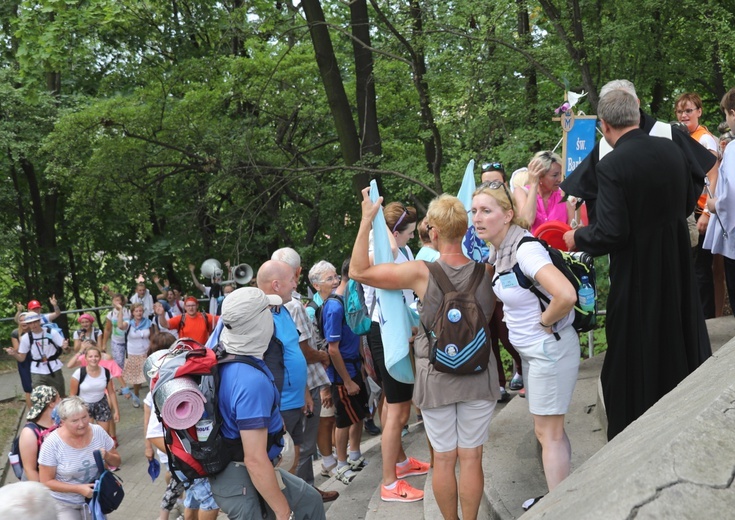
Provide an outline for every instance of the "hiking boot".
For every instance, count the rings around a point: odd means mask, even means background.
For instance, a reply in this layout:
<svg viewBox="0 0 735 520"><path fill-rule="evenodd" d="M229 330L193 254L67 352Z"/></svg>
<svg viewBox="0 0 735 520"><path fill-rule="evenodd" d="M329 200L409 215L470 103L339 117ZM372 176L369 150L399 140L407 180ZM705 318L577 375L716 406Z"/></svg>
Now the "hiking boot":
<svg viewBox="0 0 735 520"><path fill-rule="evenodd" d="M370 419L366 419L364 422L364 427L365 429L370 435L375 436L380 434L381 433L381 429L375 425L374 421L371 417Z"/></svg>
<svg viewBox="0 0 735 520"><path fill-rule="evenodd" d="M523 378L520 374L516 373L515 373L511 380L509 385L509 389L512 391L518 391L525 387L524 386Z"/></svg>
<svg viewBox="0 0 735 520"><path fill-rule="evenodd" d="M396 467L396 478L401 479L411 476L424 475L428 473L430 468L430 463L425 463L411 457L408 457L408 464L401 466L397 464Z"/></svg>
<svg viewBox="0 0 735 520"><path fill-rule="evenodd" d="M424 498L424 492L413 487L404 480L398 480L395 487L390 490L381 484L381 500L388 502L404 502L406 503L419 501Z"/></svg>

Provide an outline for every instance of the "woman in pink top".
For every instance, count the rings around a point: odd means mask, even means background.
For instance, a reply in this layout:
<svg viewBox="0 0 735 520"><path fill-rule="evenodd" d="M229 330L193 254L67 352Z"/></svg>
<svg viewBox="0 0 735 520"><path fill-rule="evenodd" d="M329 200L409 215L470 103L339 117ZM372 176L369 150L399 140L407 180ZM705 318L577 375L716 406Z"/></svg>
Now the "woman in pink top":
<svg viewBox="0 0 735 520"><path fill-rule="evenodd" d="M558 154L548 151L543 151L535 154L528 166L528 185L514 191L514 196L521 218L532 224L530 229L533 234L542 223L550 221L558 221L570 224L574 214L574 207L569 203L563 201L564 194L559 188L562 178L561 174L562 164L561 158Z"/></svg>

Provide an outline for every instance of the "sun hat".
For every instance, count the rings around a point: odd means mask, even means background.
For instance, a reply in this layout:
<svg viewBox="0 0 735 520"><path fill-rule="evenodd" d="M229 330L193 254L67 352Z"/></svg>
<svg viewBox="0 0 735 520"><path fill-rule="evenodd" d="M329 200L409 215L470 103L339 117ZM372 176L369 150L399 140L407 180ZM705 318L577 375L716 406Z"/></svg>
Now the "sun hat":
<svg viewBox="0 0 735 520"><path fill-rule="evenodd" d="M42 320L41 319L41 315L34 312L27 312L25 316L23 322L23 323L27 324Z"/></svg>
<svg viewBox="0 0 735 520"><path fill-rule="evenodd" d="M77 321L80 322L85 319L91 322L93 322L95 321L95 317L87 313L85 313L78 317Z"/></svg>
<svg viewBox="0 0 735 520"><path fill-rule="evenodd" d="M243 287L232 292L223 300L221 317L224 326L220 338L225 350L229 353L244 355L251 355L262 358L273 334L274 327L272 315L269 311L270 306L282 305L282 299L276 295L267 295L260 289L253 287Z"/></svg>
<svg viewBox="0 0 735 520"><path fill-rule="evenodd" d="M58 395L57 391L52 386L41 385L34 388L30 397L31 407L25 418L30 421L36 419L44 410L56 397Z"/></svg>

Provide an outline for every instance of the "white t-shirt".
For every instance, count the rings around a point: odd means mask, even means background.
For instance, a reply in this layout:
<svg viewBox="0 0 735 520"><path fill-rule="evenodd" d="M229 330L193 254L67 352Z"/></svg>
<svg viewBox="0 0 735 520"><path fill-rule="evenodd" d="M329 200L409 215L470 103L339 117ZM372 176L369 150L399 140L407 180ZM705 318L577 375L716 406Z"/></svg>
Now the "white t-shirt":
<svg viewBox="0 0 735 520"><path fill-rule="evenodd" d="M130 304L141 303L144 308L144 316L147 317L151 316L153 313L153 306L154 302L149 290L146 288L146 293L142 298L138 296L137 292L132 295L130 299Z"/></svg>
<svg viewBox="0 0 735 520"><path fill-rule="evenodd" d="M509 332L509 340L515 346L529 346L545 340L549 337L540 324L541 308L538 297L529 290L516 285L512 287L504 287L503 280L499 279L499 273L495 273L493 280L493 289L497 297L503 302L504 316L503 320L507 325ZM519 266L524 275L530 280L535 280L536 273L544 266L552 263L548 253L539 242L526 242L517 249L516 258ZM558 322L555 326L555 330L560 330L572 323L574 319L574 310L569 315ZM552 297L544 288L537 284L536 287L550 298ZM509 285L512 285L516 275L513 276Z"/></svg>
<svg viewBox="0 0 735 520"><path fill-rule="evenodd" d="M124 335L125 337L125 332L121 330L117 327L117 323L118 311L114 310L108 313L106 319L111 322L112 329L111 338L111 342L119 344L124 344L125 342ZM131 316L129 308L123 308L123 318L125 321L129 320Z"/></svg>
<svg viewBox="0 0 735 520"><path fill-rule="evenodd" d="M38 461L40 465L55 467L56 471L55 479L60 482L74 484L93 483L97 475L98 471L92 451L101 449L110 450L114 447L114 442L101 426L94 424L90 424L93 433L91 442L86 446L79 449L71 447L64 442L59 435L59 429L52 432L41 445ZM76 504L82 504L86 501L83 495L76 493L68 493L51 491L51 495L59 501Z"/></svg>
<svg viewBox="0 0 735 520"><path fill-rule="evenodd" d="M717 143L715 139L712 135L708 133L704 133L700 138L698 142L703 146L709 150L714 152L719 155L719 148Z"/></svg>
<svg viewBox="0 0 735 520"><path fill-rule="evenodd" d="M129 320L128 323L129 330L128 334L127 349L129 355L146 355L148 351L150 343L150 336L151 328L140 329L136 329L133 320Z"/></svg>
<svg viewBox="0 0 735 520"><path fill-rule="evenodd" d="M166 332L174 336L175 339L179 337L177 329L169 329L162 326L161 323L160 316L156 315L153 320L155 324L161 332ZM173 313L173 307L170 311L166 311L166 315L167 321L177 315Z"/></svg>
<svg viewBox="0 0 735 520"><path fill-rule="evenodd" d="M41 332L34 333L29 332L22 335L19 344L18 353L25 354L33 360L31 364L31 373L48 375L59 370L64 366L58 358L52 361L41 361L44 357L47 359L56 354L57 350L56 346L61 347L64 340L60 333L54 329L48 330L45 329Z"/></svg>
<svg viewBox="0 0 735 520"><path fill-rule="evenodd" d="M73 340L82 339L91 339L98 343L100 337L102 336L103 332L99 329L92 327L92 329L87 331L85 335L81 329L74 332L73 336ZM83 338L83 333L85 337Z"/></svg>
<svg viewBox="0 0 735 520"><path fill-rule="evenodd" d="M93 377L88 372L79 388L79 392L78 394L86 403L91 404L99 402L104 397L107 386L107 380L104 367L100 367L100 373L97 377ZM79 381L81 376L81 367L73 373L72 378Z"/></svg>
<svg viewBox="0 0 735 520"><path fill-rule="evenodd" d="M153 400L152 393L148 392L143 402L149 407L151 411L147 427L146 434L147 439L163 437L164 433L163 429L156 415ZM157 455L161 463L166 464L168 463L168 458L166 453L156 448Z"/></svg>

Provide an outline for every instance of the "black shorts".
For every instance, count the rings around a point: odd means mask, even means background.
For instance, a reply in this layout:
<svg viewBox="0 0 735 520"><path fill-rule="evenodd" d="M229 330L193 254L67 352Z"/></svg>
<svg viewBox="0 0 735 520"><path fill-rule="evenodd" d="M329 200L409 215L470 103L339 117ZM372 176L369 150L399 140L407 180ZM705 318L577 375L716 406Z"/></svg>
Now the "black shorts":
<svg viewBox="0 0 735 520"><path fill-rule="evenodd" d="M345 428L361 421L369 414L368 404L368 396L362 376L359 373L351 379L361 388L358 394L350 396L342 383L334 383L331 387L332 396L335 407L335 423L337 428Z"/></svg>
<svg viewBox="0 0 735 520"><path fill-rule="evenodd" d="M372 322L371 328L367 336L368 343L373 358L374 368L379 380L377 383L381 385L387 402L391 404L402 403L412 400L413 390L413 384L408 384L397 381L388 372L385 365L383 347L379 323Z"/></svg>

